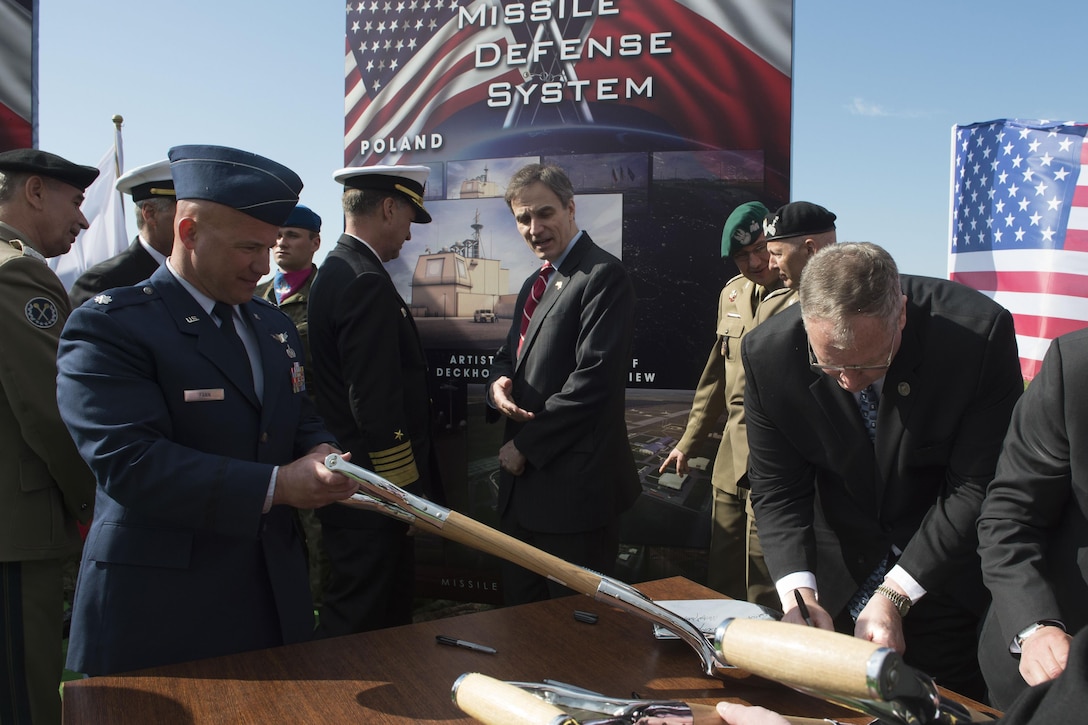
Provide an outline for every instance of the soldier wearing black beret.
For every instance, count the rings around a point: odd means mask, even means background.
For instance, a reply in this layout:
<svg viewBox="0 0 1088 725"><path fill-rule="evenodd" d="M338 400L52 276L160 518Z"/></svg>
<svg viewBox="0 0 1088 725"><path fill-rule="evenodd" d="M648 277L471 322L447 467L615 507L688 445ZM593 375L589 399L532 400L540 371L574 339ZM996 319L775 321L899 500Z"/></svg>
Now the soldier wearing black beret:
<svg viewBox="0 0 1088 725"><path fill-rule="evenodd" d="M0 153L0 315L4 342L0 371L0 507L4 522L0 527L0 609L0 682L13 685L0 700L0 722L60 722L59 682L62 669L61 651L63 598L62 566L80 548L77 523L91 520L95 480L76 449L58 411L56 392L56 361L59 336L71 310L65 289L44 260L68 252L78 233L89 225L80 208L85 188L98 176L98 170L37 149L19 149Z"/></svg>
<svg viewBox="0 0 1088 725"><path fill-rule="evenodd" d="M767 296L757 314L757 323L765 320L797 302L803 270L816 252L837 241L837 234L835 225L836 215L820 205L805 201L795 201L782 206L766 217L763 224L769 259L769 267L778 272L782 284L781 288Z"/></svg>

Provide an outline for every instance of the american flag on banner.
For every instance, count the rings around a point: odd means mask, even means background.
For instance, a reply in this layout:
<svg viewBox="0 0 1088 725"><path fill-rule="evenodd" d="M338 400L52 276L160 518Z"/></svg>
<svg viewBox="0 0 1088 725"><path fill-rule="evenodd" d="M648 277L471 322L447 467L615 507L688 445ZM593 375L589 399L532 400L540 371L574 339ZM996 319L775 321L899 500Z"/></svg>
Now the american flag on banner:
<svg viewBox="0 0 1088 725"><path fill-rule="evenodd" d="M415 140L443 130L448 138L438 154L447 159L471 142L494 137L517 126L534 130L592 124L613 129L616 136L632 129L688 141L686 148L763 149L775 166L788 170L792 8L789 0L653 0L614 0L610 3L558 0L542 10L543 3L508 3L495 0L409 0L393 3L368 0L347 4L345 72L345 163L398 162L418 150ZM549 82L562 85L563 102L544 101L542 87ZM512 103L490 102L489 89L502 82ZM620 38L639 39L639 50L620 49ZM541 52L528 62L508 63L508 50L523 58ZM547 11L555 15L542 21L533 17ZM652 36L663 46L651 52ZM569 57L558 57L561 44Z"/></svg>
<svg viewBox="0 0 1088 725"><path fill-rule="evenodd" d="M458 27L459 4L457 0L420 0L391 7L389 3L365 2L361 1L347 4L345 75L345 163L350 164L360 155L360 143L364 138L400 140L424 133L461 108L484 97L480 86L504 75L510 76L512 82L520 82L519 72L499 63L489 70L475 71L475 52L479 43L498 43L505 49L508 35L504 25L481 28L473 23ZM473 14L491 7L495 3L479 0L463 4ZM389 154L388 162L395 162L401 153L383 146L381 153L372 147L370 152L379 157Z"/></svg>
<svg viewBox="0 0 1088 725"><path fill-rule="evenodd" d="M1013 313L1024 378L1031 380L1036 374L1053 337L1088 326L1088 176L1081 173L1088 165L1085 124L1038 121L999 120L953 127L953 175L951 187L951 231L950 278L986 293Z"/></svg>

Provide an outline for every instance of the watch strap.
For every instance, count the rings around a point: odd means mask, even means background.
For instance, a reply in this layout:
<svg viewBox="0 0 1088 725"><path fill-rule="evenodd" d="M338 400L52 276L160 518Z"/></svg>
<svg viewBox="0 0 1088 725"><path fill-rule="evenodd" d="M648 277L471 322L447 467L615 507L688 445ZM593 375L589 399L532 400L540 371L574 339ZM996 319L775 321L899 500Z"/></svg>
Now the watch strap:
<svg viewBox="0 0 1088 725"><path fill-rule="evenodd" d="M1065 627L1063 623L1058 620L1044 619L1036 622L1021 630L1014 638L1014 647L1012 651L1016 653L1022 648L1023 640L1027 638L1043 627L1050 626L1057 627L1065 631Z"/></svg>
<svg viewBox="0 0 1088 725"><path fill-rule="evenodd" d="M875 593L882 595L891 601L896 608L901 618L905 617L910 609L912 602L910 598L905 595L898 592L884 584L881 584L876 588Z"/></svg>

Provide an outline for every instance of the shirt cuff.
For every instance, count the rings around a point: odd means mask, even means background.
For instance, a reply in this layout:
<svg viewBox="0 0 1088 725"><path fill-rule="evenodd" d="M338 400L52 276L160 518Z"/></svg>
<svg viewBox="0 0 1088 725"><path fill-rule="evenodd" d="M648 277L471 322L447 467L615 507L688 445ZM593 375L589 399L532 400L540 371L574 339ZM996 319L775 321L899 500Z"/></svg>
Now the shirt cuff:
<svg viewBox="0 0 1088 725"><path fill-rule="evenodd" d="M910 599L912 604L916 604L926 594L926 590L918 584L918 582L899 565L895 565L885 576L885 580L889 580L897 585L902 589L904 594Z"/></svg>
<svg viewBox="0 0 1088 725"><path fill-rule="evenodd" d="M796 606L796 602L792 594L793 590L801 588L809 588L816 592L816 598L819 599L815 575L811 572L801 571L789 574L777 580L776 587L784 611Z"/></svg>
<svg viewBox="0 0 1088 725"><path fill-rule="evenodd" d="M265 514L269 512L271 508L275 491L279 466L275 466L271 474L265 500L262 510L262 514Z"/></svg>

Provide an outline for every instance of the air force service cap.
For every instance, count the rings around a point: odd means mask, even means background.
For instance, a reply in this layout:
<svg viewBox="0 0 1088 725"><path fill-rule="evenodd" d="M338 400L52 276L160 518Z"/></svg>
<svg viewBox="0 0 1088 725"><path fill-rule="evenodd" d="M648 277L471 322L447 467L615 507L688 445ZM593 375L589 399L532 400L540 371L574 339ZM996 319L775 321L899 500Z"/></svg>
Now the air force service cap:
<svg viewBox="0 0 1088 725"><path fill-rule="evenodd" d="M281 226L301 228L316 233L320 233L321 227L321 217L305 205L298 204Z"/></svg>
<svg viewBox="0 0 1088 725"><path fill-rule="evenodd" d="M135 203L153 198L168 198L173 200L176 194L169 161L165 159L138 167L124 174L117 180L116 185L117 190L130 195Z"/></svg>
<svg viewBox="0 0 1088 725"><path fill-rule="evenodd" d="M376 165L372 166L344 168L334 172L334 180L348 188L398 192L410 201L416 208L415 223L430 223L432 219L429 213L424 207L423 198L426 182L430 172L429 166L421 165Z"/></svg>
<svg viewBox="0 0 1088 725"><path fill-rule="evenodd" d="M749 202L737 206L727 219L724 226L721 243L721 253L723 258L730 257L736 254L740 249L753 243L763 236L763 221L769 212L766 206L759 202Z"/></svg>
<svg viewBox="0 0 1088 725"><path fill-rule="evenodd" d="M297 204L303 183L296 173L281 164L256 154L229 147L206 145L187 145L170 148L168 154L177 200L205 200L225 205L266 223L281 226Z"/></svg>
<svg viewBox="0 0 1088 725"><path fill-rule="evenodd" d="M13 173L25 173L47 177L61 181L83 191L99 176L99 170L95 167L75 164L60 156L41 150L24 148L0 152L0 172Z"/></svg>
<svg viewBox="0 0 1088 725"><path fill-rule="evenodd" d="M810 236L834 230L836 215L820 205L804 201L795 201L780 207L764 221L764 234L767 242L788 238L802 236Z"/></svg>

